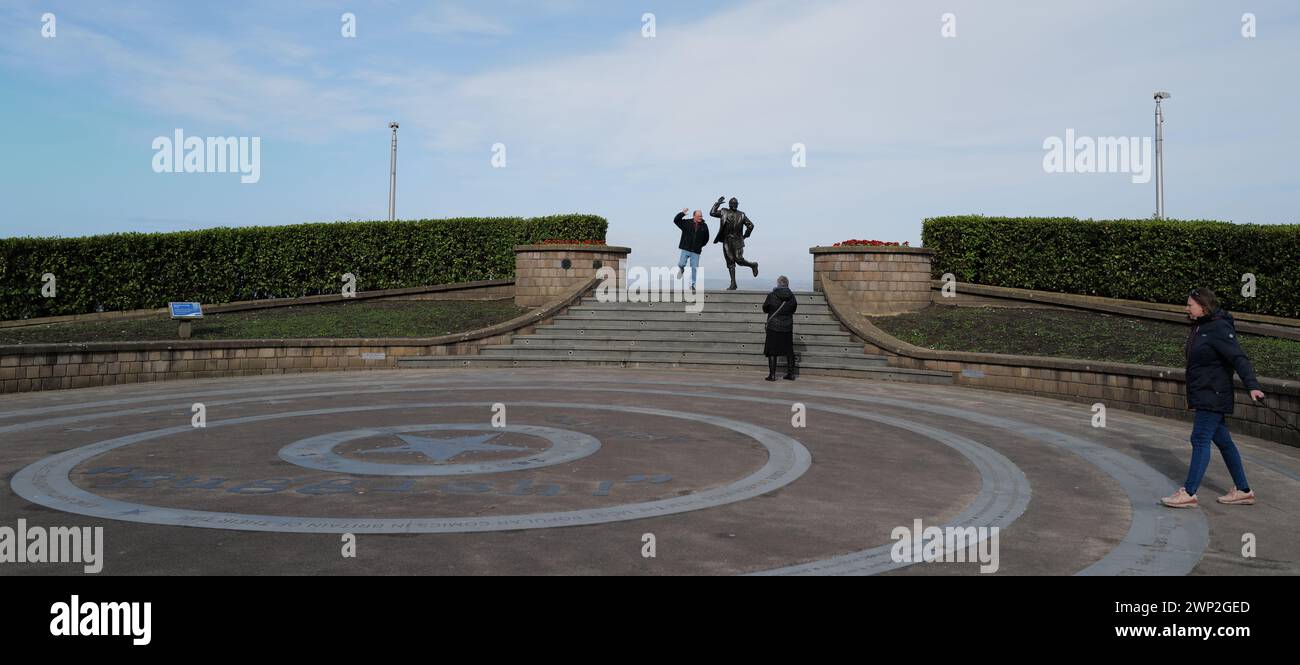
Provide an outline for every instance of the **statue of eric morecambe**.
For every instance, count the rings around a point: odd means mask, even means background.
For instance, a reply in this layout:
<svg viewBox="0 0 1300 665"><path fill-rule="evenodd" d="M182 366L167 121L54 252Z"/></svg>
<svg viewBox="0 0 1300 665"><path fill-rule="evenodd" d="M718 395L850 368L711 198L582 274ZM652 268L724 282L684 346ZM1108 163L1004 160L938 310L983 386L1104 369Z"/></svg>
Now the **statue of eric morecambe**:
<svg viewBox="0 0 1300 665"><path fill-rule="evenodd" d="M737 264L751 268L755 277L758 275L758 263L746 261L743 255L744 239L751 235L754 225L744 212L738 209L738 200L734 197L730 199L728 209L719 209L725 197L720 197L711 208L710 215L722 219L714 243L722 242L724 246L724 254L731 281L728 290L736 290L735 268Z"/></svg>

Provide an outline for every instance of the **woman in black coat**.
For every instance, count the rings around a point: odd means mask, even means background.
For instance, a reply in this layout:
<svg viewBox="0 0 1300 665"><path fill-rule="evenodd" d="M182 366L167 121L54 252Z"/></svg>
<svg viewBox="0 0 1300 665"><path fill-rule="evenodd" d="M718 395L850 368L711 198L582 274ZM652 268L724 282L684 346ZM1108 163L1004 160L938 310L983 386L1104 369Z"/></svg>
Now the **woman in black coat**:
<svg viewBox="0 0 1300 665"><path fill-rule="evenodd" d="M794 380L795 362L793 344L793 314L798 307L794 294L788 287L788 279L784 275L777 278L777 285L767 297L763 306L763 312L768 315L765 327L766 333L764 352L769 364L769 374L765 380L771 381L775 380L777 356L785 356L787 360L787 372L783 378L787 380Z"/></svg>
<svg viewBox="0 0 1300 665"><path fill-rule="evenodd" d="M1196 494L1209 463L1211 442L1218 448L1233 479L1234 489L1218 499L1220 503L1232 505L1253 505L1256 496L1249 488L1240 455L1228 431L1226 417L1234 412L1234 370L1250 392L1251 399L1262 400L1265 396L1249 360L1240 347L1231 315L1220 308L1215 294L1209 289L1199 288L1191 291L1187 301L1187 313L1192 326L1185 346L1186 362L1185 382L1188 406L1196 412L1191 436L1192 452L1187 479L1179 491L1161 500L1164 505L1175 508L1193 508L1199 505Z"/></svg>

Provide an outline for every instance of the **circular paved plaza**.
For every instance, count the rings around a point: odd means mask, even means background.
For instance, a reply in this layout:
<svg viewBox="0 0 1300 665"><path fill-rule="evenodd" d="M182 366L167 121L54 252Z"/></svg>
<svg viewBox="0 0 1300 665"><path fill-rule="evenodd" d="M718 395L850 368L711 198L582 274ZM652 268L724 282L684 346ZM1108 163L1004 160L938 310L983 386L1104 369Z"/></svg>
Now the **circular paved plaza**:
<svg viewBox="0 0 1300 665"><path fill-rule="evenodd" d="M1239 435L1258 506L1226 508L1212 499L1232 485L1217 455L1201 490L1202 510L1173 511L1157 504L1181 482L1188 461L1187 424L1110 410L1106 428L1094 428L1090 406L963 388L810 377L767 384L760 375L578 368L558 370L416 370L293 375L160 383L0 397L0 467L8 481L0 500L4 526L104 526L105 574L979 574L982 563L899 557L899 546L933 527L970 536L973 551L996 552L996 574L1298 574L1300 450ZM23 566L22 574L76 574L80 564ZM355 535L356 557L343 557L343 534ZM1255 556L1242 556L1243 538L1255 543Z"/></svg>

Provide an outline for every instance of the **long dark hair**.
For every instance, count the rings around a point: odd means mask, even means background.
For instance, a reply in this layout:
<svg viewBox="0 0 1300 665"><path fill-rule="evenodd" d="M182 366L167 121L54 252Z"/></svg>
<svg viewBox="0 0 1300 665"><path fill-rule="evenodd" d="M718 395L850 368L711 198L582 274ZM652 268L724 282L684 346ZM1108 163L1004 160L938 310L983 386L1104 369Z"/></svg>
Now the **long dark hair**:
<svg viewBox="0 0 1300 665"><path fill-rule="evenodd" d="M1210 315L1216 312L1220 307L1216 294L1211 289L1200 287L1191 290L1189 297L1200 305L1204 311L1205 315Z"/></svg>

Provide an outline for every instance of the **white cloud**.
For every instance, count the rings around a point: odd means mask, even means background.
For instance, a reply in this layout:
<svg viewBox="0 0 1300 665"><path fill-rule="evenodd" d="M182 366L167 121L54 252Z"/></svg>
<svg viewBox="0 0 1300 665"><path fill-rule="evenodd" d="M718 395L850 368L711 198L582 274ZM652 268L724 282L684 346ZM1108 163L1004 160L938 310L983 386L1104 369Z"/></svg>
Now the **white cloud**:
<svg viewBox="0 0 1300 665"><path fill-rule="evenodd" d="M940 147L949 141L938 128L964 142L975 136L988 143L1009 137L1033 111L1022 104L1030 91L1052 77L1056 63L1015 62L1023 67L1004 66L1027 41L1051 48L1052 35L1027 33L1018 46L978 50L979 36L971 35L969 45L940 42L936 12L930 31L914 24L927 15L903 3L821 2L763 2L722 13L693 24L674 24L669 16L659 17L657 38L644 40L635 30L613 50L489 72L464 79L443 100L483 133L469 138L465 123L439 133L439 147L490 142L506 132L538 144L546 153L584 157L603 166L631 166L648 162L681 162L709 158L740 159L788 152L791 142L804 142L813 153L860 153L878 144ZM985 61L1004 70L977 76L978 89L963 80Z"/></svg>
<svg viewBox="0 0 1300 665"><path fill-rule="evenodd" d="M33 67L58 76L91 78L136 109L173 117L176 122L216 124L221 131L286 136L306 142L327 141L341 132L351 132L382 123L384 117L371 111L371 99L358 85L342 77L332 78L329 71L310 62L317 50L296 43L286 35L258 27L241 39L160 30L148 31L154 39L143 43L137 32L90 27L92 23L62 19L57 39L47 40L29 36L0 47L0 58L12 65ZM11 26L20 22L11 15L0 20Z"/></svg>

